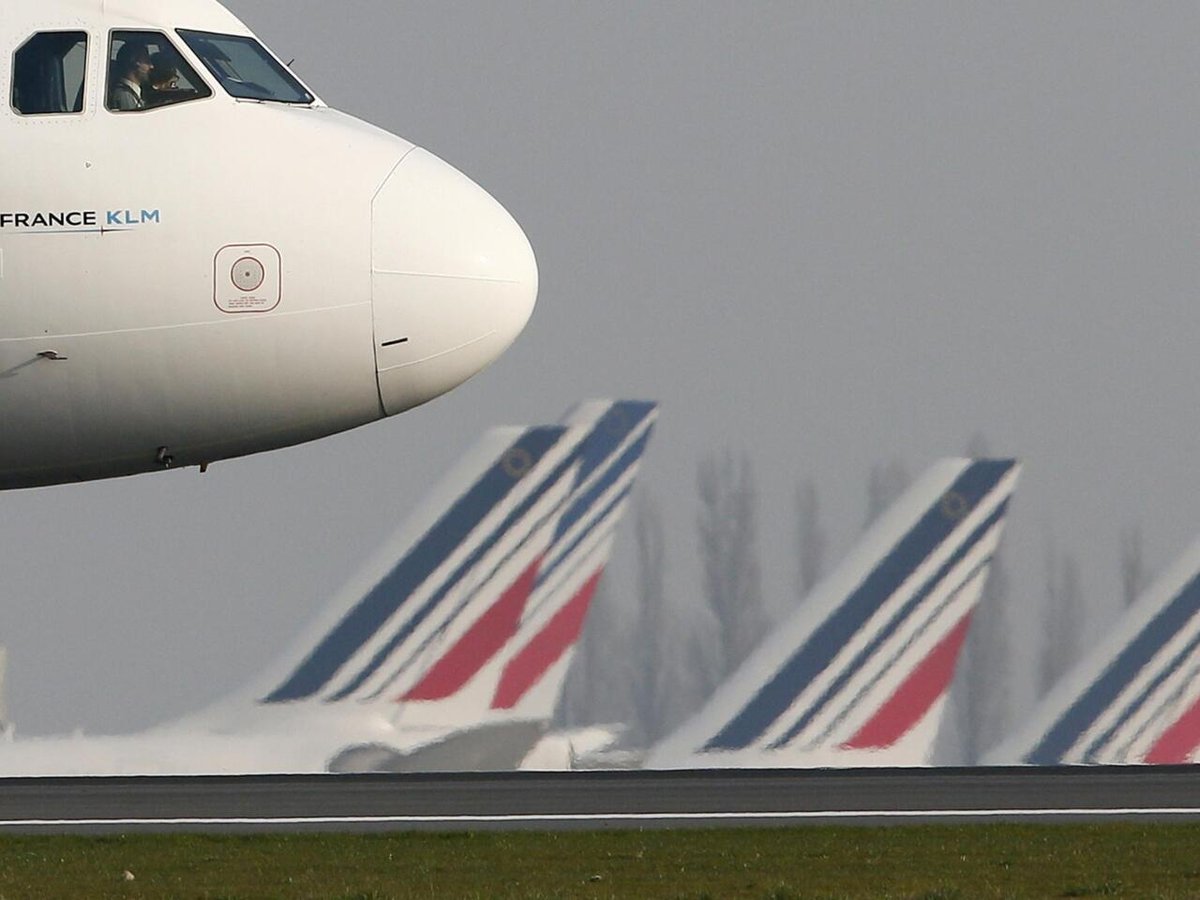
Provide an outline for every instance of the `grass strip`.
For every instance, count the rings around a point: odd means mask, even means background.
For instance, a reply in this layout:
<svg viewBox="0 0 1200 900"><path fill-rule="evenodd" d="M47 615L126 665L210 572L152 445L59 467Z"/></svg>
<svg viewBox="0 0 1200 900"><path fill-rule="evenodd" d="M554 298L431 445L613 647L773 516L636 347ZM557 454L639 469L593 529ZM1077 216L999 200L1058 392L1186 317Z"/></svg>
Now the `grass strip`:
<svg viewBox="0 0 1200 900"><path fill-rule="evenodd" d="M429 834L215 836L197 835L93 837L53 836L0 838L0 898L86 897L91 898L334 898L338 900L401 898L666 898L670 900L830 898L1157 897L1200 897L1200 824L982 825L952 826L844 827L536 833L516 832Z"/></svg>

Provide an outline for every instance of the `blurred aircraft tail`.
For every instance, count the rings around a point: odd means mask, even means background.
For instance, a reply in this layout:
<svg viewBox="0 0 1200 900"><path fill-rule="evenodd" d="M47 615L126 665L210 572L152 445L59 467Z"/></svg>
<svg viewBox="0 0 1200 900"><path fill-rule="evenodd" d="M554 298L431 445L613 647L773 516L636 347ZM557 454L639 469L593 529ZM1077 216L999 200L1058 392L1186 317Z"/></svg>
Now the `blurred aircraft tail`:
<svg viewBox="0 0 1200 900"><path fill-rule="evenodd" d="M1194 762L1200 743L1200 544L1198 540L1134 603L1093 652L1068 671L1027 720L1023 729L989 753L985 761L991 764L1166 764Z"/></svg>
<svg viewBox="0 0 1200 900"><path fill-rule="evenodd" d="M1020 470L1016 461L951 459L936 463L870 528L847 559L746 660L695 716L651 750L647 768L746 766L772 767L929 764L950 683L973 612L981 594Z"/></svg>
<svg viewBox="0 0 1200 900"><path fill-rule="evenodd" d="M274 704L301 702L391 704L397 718L417 718L423 726L469 725L491 716L547 718L552 714L597 583L611 551L613 531L623 511L657 415L656 404L636 401L591 401L574 408L559 425L491 431L439 485L410 523L351 585L287 666L278 668L260 702Z"/></svg>

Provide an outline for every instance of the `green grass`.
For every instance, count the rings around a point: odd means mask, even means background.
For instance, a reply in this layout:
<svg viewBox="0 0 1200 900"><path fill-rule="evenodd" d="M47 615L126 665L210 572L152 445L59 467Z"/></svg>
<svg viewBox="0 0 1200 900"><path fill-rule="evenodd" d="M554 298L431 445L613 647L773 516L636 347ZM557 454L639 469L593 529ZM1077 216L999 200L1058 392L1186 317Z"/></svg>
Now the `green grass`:
<svg viewBox="0 0 1200 900"><path fill-rule="evenodd" d="M1087 826L1021 825L922 826L885 828L823 827L760 830L366 835L43 837L0 838L0 900L19 898L331 898L335 900L382 900L392 898L620 898L795 900L799 898L912 898L922 900L970 900L993 897L1200 897L1200 825L1114 825Z"/></svg>

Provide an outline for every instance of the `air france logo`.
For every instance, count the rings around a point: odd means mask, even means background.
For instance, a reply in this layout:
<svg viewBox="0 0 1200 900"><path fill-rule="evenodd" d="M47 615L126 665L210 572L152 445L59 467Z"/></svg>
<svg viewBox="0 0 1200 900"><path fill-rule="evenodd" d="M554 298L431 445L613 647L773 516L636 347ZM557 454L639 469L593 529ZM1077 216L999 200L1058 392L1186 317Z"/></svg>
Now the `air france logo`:
<svg viewBox="0 0 1200 900"><path fill-rule="evenodd" d="M105 210L33 211L0 211L0 232L35 234L103 233L125 231L162 225L161 209L125 208Z"/></svg>

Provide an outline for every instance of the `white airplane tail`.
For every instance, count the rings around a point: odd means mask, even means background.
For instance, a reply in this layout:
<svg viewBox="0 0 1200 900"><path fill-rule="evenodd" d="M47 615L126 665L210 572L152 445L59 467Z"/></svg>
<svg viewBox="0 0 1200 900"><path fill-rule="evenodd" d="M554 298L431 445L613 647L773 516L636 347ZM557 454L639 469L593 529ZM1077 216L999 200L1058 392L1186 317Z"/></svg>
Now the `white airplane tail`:
<svg viewBox="0 0 1200 900"><path fill-rule="evenodd" d="M763 642L693 718L650 750L647 768L767 767L929 764L953 672L996 547L1020 469L1016 461L951 459L936 463L871 527L848 558L812 592L796 613Z"/></svg>
<svg viewBox="0 0 1200 900"><path fill-rule="evenodd" d="M987 755L987 763L1051 765L1078 764L1165 764L1194 762L1200 745L1200 544L1198 540L1132 605L1102 643L1063 677L1018 733Z"/></svg>
<svg viewBox="0 0 1200 900"><path fill-rule="evenodd" d="M550 720L597 581L611 551L613 530L623 510L657 414L655 403L628 401L593 401L579 405L559 425L492 431L434 491L428 503L367 570L348 587L341 602L302 645L303 651L275 672L259 702L269 706L310 702L388 710L395 725L444 730L515 718Z"/></svg>

